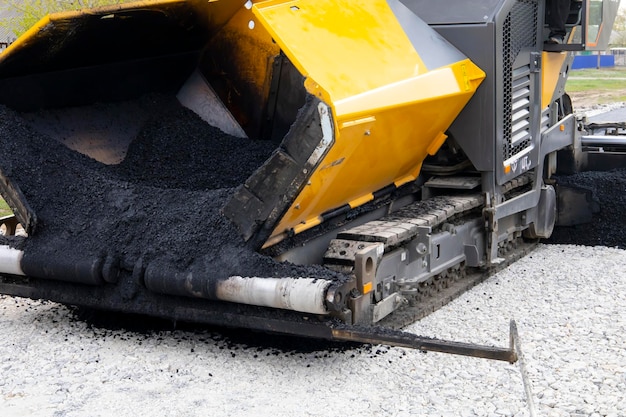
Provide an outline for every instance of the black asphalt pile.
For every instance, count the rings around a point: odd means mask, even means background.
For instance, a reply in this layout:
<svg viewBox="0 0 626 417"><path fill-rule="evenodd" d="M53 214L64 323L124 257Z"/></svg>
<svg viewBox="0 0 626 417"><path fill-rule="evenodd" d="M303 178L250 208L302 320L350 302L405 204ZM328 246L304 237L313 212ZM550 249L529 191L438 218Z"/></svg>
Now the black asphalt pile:
<svg viewBox="0 0 626 417"><path fill-rule="evenodd" d="M616 247L626 249L626 168L607 172L584 172L573 175L558 177L558 183L574 185L591 189L600 207L600 212L595 214L592 222L575 226L561 227L556 227L550 239L546 239L545 243L586 245L591 246L601 246Z"/></svg>
<svg viewBox="0 0 626 417"><path fill-rule="evenodd" d="M253 171L265 161L277 147L275 143L264 141L252 141L231 136L201 121L195 113L181 106L175 98L152 97L159 100L159 114L143 126L141 131L131 144L125 159L112 169L120 175L120 180L163 188L177 188L189 190L206 190L236 187L247 179Z"/></svg>
<svg viewBox="0 0 626 417"><path fill-rule="evenodd" d="M126 160L118 166L105 165L72 150L30 128L18 113L0 105L0 165L7 176L19 186L38 217L37 231L23 242L10 241L12 245L21 245L27 254L49 260L64 259L76 262L105 255L119 258L124 268L130 270L141 259L144 265L156 260L178 271L192 269L219 278L235 275L250 276L298 276L337 277L322 267L302 267L274 261L247 248L233 224L220 214L220 210L238 184L242 183L273 151L275 144L233 138L209 126L193 113L164 97L153 97L163 102L154 107L160 109L144 127L130 147Z"/></svg>

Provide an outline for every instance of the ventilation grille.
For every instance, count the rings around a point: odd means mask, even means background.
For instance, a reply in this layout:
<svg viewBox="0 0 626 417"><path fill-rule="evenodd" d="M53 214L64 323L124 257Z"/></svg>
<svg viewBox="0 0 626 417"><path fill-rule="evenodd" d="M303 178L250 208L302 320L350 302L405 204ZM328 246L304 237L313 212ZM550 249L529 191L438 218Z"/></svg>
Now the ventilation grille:
<svg viewBox="0 0 626 417"><path fill-rule="evenodd" d="M532 145L531 128L531 78L530 67L526 65L520 68L513 68L514 63L521 50L525 48L535 48L537 43L538 5L536 0L518 0L505 20L503 31L503 100L503 130L504 134L503 141L503 159L506 160L523 151Z"/></svg>
<svg viewBox="0 0 626 417"><path fill-rule="evenodd" d="M519 53L523 48L536 46L537 38L538 10L538 5L536 0L518 0L510 12L511 23L510 40L511 46L510 53L511 65Z"/></svg>

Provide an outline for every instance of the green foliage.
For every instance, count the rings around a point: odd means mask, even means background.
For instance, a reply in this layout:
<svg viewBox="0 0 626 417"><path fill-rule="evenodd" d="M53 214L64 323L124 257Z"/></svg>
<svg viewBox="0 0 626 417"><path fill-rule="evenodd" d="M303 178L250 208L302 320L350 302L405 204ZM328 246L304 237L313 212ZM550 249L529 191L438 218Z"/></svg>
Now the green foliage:
<svg viewBox="0 0 626 417"><path fill-rule="evenodd" d="M595 68L589 69L580 69L572 70L569 74L568 81L586 78L588 79L590 78L601 81L603 80L612 79L624 80L626 77L626 67L618 66L613 67L604 68L596 69ZM626 88L626 85L622 86Z"/></svg>
<svg viewBox="0 0 626 417"><path fill-rule="evenodd" d="M0 217L2 217L13 214L7 203L1 198L0 199Z"/></svg>
<svg viewBox="0 0 626 417"><path fill-rule="evenodd" d="M571 94L575 102L575 96L586 97L595 97L596 104L602 104L626 101L626 85L624 80L626 80L626 67L619 67L617 66L613 68L601 69L584 69L571 71L565 88L567 92Z"/></svg>
<svg viewBox="0 0 626 417"><path fill-rule="evenodd" d="M613 35L611 39L611 46L626 46L626 17L623 13L619 13L616 17L614 24L613 31Z"/></svg>
<svg viewBox="0 0 626 417"><path fill-rule="evenodd" d="M620 8L614 22L613 31L613 35L611 38L611 46L616 47L622 47L626 46L626 9Z"/></svg>
<svg viewBox="0 0 626 417"><path fill-rule="evenodd" d="M585 80L573 79L568 81L566 90L569 92L580 92L584 91L605 92L617 91L624 86L624 80L604 79L589 79Z"/></svg>
<svg viewBox="0 0 626 417"><path fill-rule="evenodd" d="M61 11L74 10L97 7L107 5L123 3L127 1L123 0L18 0L4 0L5 4L3 8L14 11L19 17L6 21L0 21L0 27L5 27L17 35L15 36L20 36L47 14Z"/></svg>

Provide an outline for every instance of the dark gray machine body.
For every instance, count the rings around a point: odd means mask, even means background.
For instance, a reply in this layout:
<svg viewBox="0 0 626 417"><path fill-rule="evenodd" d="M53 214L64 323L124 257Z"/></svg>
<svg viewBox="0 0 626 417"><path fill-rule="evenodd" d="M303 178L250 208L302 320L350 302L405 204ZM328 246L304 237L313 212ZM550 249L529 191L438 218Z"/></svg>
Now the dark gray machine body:
<svg viewBox="0 0 626 417"><path fill-rule="evenodd" d="M477 64L488 75L480 88L450 129L450 133L461 146L476 169L482 172L493 171L496 183L501 184L537 166L538 160L541 120L540 100L541 88L540 58L542 47L543 3L535 0L442 0L435 3L425 0L405 0L404 3ZM503 167L505 161L526 156L527 165L518 164L518 170L504 174ZM448 13L441 13L441 9L445 9Z"/></svg>
<svg viewBox="0 0 626 417"><path fill-rule="evenodd" d="M403 0L404 5L423 19L485 71L486 78L474 96L447 132L458 144L481 177L481 192L485 194L490 226L488 241L489 262L497 259L497 247L510 238L512 230L547 238L552 230L552 225L545 223L545 213L557 210L553 188L544 182L546 167L550 160L548 155L575 142L573 117L559 120L557 106L551 104L542 109L542 65L545 1L534 0L442 0L435 3L425 0ZM514 179L515 194L507 194ZM524 187L518 188L518 178L524 178ZM562 131L553 128L557 123L566 127Z"/></svg>

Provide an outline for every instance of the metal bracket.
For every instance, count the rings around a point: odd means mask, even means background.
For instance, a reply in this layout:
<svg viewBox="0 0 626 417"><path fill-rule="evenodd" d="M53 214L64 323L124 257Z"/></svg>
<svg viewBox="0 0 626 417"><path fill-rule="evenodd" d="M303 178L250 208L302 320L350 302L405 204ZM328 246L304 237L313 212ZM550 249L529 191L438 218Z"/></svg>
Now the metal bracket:
<svg viewBox="0 0 626 417"><path fill-rule="evenodd" d="M541 72L542 64L542 54L539 52L531 52L530 55L530 71L533 73L537 73Z"/></svg>
<svg viewBox="0 0 626 417"><path fill-rule="evenodd" d="M390 314L397 309L403 304L409 303L407 299L396 292L387 297L374 305L373 310L373 322L375 323L381 320L385 317Z"/></svg>
<svg viewBox="0 0 626 417"><path fill-rule="evenodd" d="M374 290L375 278L378 264L384 252L384 244L380 243L365 248L358 251L355 256L355 269L354 269L357 282L357 290L362 294L368 294Z"/></svg>

